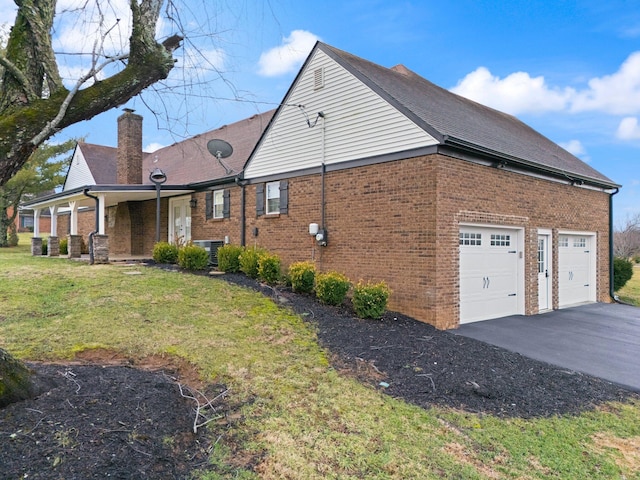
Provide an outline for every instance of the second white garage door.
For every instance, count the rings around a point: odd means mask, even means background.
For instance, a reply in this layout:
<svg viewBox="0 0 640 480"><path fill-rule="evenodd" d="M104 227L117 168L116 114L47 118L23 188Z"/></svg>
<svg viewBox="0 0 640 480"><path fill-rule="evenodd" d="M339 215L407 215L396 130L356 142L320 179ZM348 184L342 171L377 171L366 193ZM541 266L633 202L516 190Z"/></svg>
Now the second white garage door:
<svg viewBox="0 0 640 480"><path fill-rule="evenodd" d="M559 304L560 308L583 303L596 301L595 259L594 255L596 246L595 235L591 234L560 233L559 238L558 261L558 282Z"/></svg>
<svg viewBox="0 0 640 480"><path fill-rule="evenodd" d="M521 289L520 246L520 230L491 227L467 226L460 228L459 236L460 260L460 324L523 313L523 306Z"/></svg>

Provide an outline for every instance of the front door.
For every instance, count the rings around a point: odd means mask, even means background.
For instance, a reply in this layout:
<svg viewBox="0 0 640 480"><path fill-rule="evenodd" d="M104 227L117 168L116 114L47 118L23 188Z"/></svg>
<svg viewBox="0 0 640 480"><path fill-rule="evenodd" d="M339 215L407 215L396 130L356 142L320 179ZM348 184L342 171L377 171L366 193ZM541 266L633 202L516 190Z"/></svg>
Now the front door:
<svg viewBox="0 0 640 480"><path fill-rule="evenodd" d="M191 241L191 216L190 197L170 198L169 219L169 243L185 244Z"/></svg>
<svg viewBox="0 0 640 480"><path fill-rule="evenodd" d="M549 235L538 235L538 285L539 311L550 310L550 298L551 276L549 261Z"/></svg>

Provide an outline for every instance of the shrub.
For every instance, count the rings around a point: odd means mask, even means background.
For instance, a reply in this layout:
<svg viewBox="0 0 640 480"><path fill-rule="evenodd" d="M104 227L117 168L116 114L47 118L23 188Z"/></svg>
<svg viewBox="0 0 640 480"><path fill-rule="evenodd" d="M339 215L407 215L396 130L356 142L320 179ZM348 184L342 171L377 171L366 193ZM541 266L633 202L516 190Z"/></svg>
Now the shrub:
<svg viewBox="0 0 640 480"><path fill-rule="evenodd" d="M353 301L353 306L358 317L363 318L369 318L378 319L383 315L386 309L388 298L391 292L385 282L380 282L376 284L368 283L364 284L361 280L354 288Z"/></svg>
<svg viewBox="0 0 640 480"><path fill-rule="evenodd" d="M68 255L68 239L66 238L62 238L64 239L60 239L59 246L60 254L63 255Z"/></svg>
<svg viewBox="0 0 640 480"><path fill-rule="evenodd" d="M240 262L239 258L243 250L241 246L227 244L217 249L218 267L221 271L229 273L235 273L240 271Z"/></svg>
<svg viewBox="0 0 640 480"><path fill-rule="evenodd" d="M156 263L165 264L175 264L178 260L178 249L177 245L166 242L159 242L154 245L153 250L153 259Z"/></svg>
<svg viewBox="0 0 640 480"><path fill-rule="evenodd" d="M304 261L302 262L295 262L290 265L288 269L288 275L290 279L292 288L294 292L305 293L313 292L316 269L315 264L309 261Z"/></svg>
<svg viewBox="0 0 640 480"><path fill-rule="evenodd" d="M614 292L620 289L633 277L633 264L629 260L619 257L614 257Z"/></svg>
<svg viewBox="0 0 640 480"><path fill-rule="evenodd" d="M263 281L269 285L274 285L279 281L281 264L280 257L275 254L271 254L264 252L259 255L258 260L258 277Z"/></svg>
<svg viewBox="0 0 640 480"><path fill-rule="evenodd" d="M182 268L189 270L202 270L206 269L209 263L209 253L202 247L192 244L188 244L178 250L178 265Z"/></svg>
<svg viewBox="0 0 640 480"><path fill-rule="evenodd" d="M15 247L17 246L19 242L19 238L14 225L12 224L9 228L8 242L8 246L11 247Z"/></svg>
<svg viewBox="0 0 640 480"><path fill-rule="evenodd" d="M251 278L258 278L258 262L260 254L267 252L263 249L258 248L256 247L252 247L244 249L239 258L240 264L240 270L244 273Z"/></svg>
<svg viewBox="0 0 640 480"><path fill-rule="evenodd" d="M321 273L316 276L316 286L315 284L316 295L321 302L331 305L338 305L342 303L351 285L347 277L337 272L328 272L326 273Z"/></svg>
<svg viewBox="0 0 640 480"><path fill-rule="evenodd" d="M42 255L48 255L48 238L42 238Z"/></svg>

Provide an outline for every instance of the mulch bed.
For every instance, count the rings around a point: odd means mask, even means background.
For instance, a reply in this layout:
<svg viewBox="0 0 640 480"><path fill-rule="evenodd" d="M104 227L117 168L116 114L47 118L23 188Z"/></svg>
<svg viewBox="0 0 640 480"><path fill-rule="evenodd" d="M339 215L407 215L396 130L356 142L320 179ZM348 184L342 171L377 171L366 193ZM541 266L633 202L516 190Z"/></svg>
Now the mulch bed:
<svg viewBox="0 0 640 480"><path fill-rule="evenodd" d="M201 386L186 365L163 364L156 359L148 364L134 364L128 359L107 359L99 356L64 365L30 364L41 382L43 393L36 398L14 404L0 410L0 479L173 478L188 478L190 472L212 470L206 459L213 447L211 437L200 429L194 434L195 401L182 395L177 383L184 384L184 393L198 389L209 399L215 398L216 431L222 431L234 421L237 406L228 405L224 397L225 385ZM304 317L316 329L321 345L328 350L334 368L392 396L422 407L445 406L476 413L525 418L578 413L609 401L623 401L640 396L603 380L553 366L471 339L444 332L400 314L388 311L381 320L363 320L356 318L348 302L338 308L320 304L311 296L295 294L285 289L274 290L242 275L226 274L217 277L264 293Z"/></svg>

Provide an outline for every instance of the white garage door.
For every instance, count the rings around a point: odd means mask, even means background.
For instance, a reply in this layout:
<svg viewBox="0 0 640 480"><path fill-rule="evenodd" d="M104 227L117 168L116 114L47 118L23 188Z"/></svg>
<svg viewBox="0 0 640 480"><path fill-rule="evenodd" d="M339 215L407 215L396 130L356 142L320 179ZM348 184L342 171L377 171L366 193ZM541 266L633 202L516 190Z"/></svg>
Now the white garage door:
<svg viewBox="0 0 640 480"><path fill-rule="evenodd" d="M560 308L582 303L595 301L595 261L593 261L593 253L595 249L595 236L586 234L559 234L559 267L559 304Z"/></svg>
<svg viewBox="0 0 640 480"><path fill-rule="evenodd" d="M501 228L477 227L460 227L459 238L460 260L460 323L466 323L522 313L520 291L518 244L519 230Z"/></svg>

